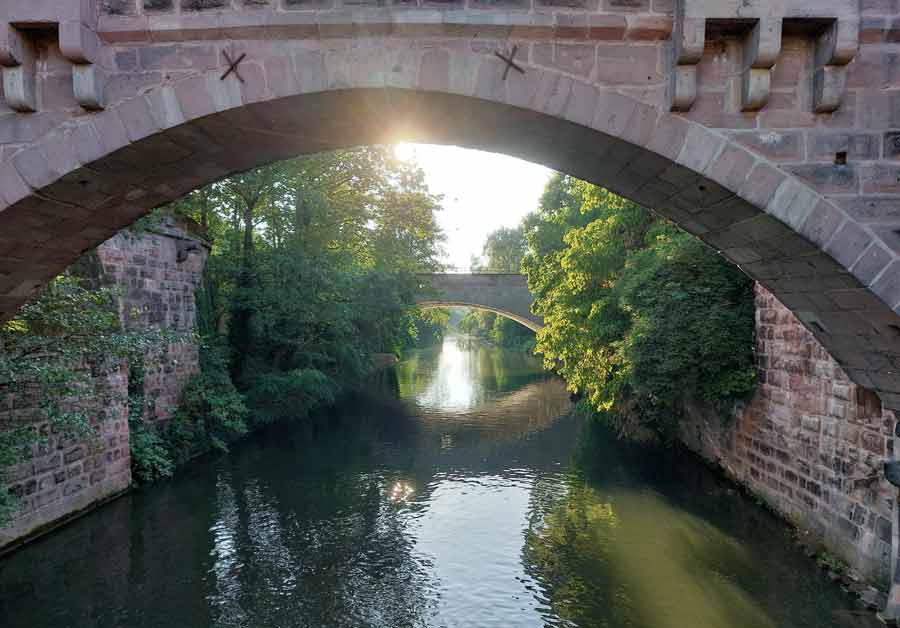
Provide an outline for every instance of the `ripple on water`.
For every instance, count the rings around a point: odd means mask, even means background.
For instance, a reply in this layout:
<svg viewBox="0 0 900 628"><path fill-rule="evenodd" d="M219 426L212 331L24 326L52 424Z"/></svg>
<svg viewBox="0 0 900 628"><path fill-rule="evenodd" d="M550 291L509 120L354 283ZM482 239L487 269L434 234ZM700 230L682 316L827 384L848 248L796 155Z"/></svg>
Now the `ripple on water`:
<svg viewBox="0 0 900 628"><path fill-rule="evenodd" d="M235 448L230 457L200 460L177 479L119 500L0 562L0 615L2 628L98 627L449 628L834 628L866 625L842 594L794 547L784 527L696 462L625 444L567 414L571 401L561 382L540 372L539 362L525 356L448 341L439 350L418 353L397 367L402 403L370 397L335 410L318 434L298 424L277 427Z"/></svg>

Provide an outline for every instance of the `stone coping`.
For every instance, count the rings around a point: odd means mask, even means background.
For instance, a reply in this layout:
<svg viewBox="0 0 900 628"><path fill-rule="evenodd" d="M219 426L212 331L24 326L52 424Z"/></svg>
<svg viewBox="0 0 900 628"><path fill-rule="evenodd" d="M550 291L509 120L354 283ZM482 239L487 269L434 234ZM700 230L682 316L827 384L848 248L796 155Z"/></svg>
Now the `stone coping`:
<svg viewBox="0 0 900 628"><path fill-rule="evenodd" d="M105 16L100 19L98 35L104 43L124 43L232 39L323 39L373 35L408 37L429 36L503 38L530 40L574 40L651 41L666 40L672 35L673 19L665 15L623 15L554 11L489 11L473 9L427 9L363 8L310 11L270 12L221 12L214 14L172 14L133 16Z"/></svg>

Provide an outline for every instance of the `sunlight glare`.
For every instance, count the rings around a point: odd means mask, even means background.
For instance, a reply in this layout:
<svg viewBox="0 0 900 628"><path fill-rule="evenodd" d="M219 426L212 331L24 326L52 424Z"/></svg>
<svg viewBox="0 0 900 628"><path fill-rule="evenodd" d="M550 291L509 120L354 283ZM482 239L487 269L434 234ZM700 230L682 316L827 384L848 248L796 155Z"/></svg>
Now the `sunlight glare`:
<svg viewBox="0 0 900 628"><path fill-rule="evenodd" d="M404 481L397 481L392 487L390 493L390 501L397 503L404 503L409 501L415 493L413 486L409 483Z"/></svg>
<svg viewBox="0 0 900 628"><path fill-rule="evenodd" d="M442 205L445 211L439 212L438 221L447 237L443 261L451 266L467 267L473 256L481 255L484 242L489 234L500 227L517 227L528 213L537 210L539 199L553 171L543 166L505 155L447 145L436 145L401 142L392 145L393 152L397 159L408 162L414 162L422 169L431 192L442 197Z"/></svg>
<svg viewBox="0 0 900 628"><path fill-rule="evenodd" d="M415 160L416 154L415 145L408 143L398 143L393 145L393 152L395 157L401 161L408 162Z"/></svg>

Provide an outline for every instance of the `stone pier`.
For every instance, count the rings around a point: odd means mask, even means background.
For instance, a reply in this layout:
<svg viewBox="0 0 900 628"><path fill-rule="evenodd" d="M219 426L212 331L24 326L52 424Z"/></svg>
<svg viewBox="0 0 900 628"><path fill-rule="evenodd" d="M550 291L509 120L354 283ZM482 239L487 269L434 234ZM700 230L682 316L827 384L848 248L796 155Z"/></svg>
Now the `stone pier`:
<svg viewBox="0 0 900 628"><path fill-rule="evenodd" d="M721 468L797 526L864 575L886 583L890 576L892 545L892 509L898 491L884 480L881 463L892 454L895 414L885 409L875 393L851 382L844 370L792 313L764 288L756 286L756 321L759 387L755 395L726 426L718 415L695 407L683 424L683 442Z"/></svg>
<svg viewBox="0 0 900 628"><path fill-rule="evenodd" d="M34 448L34 457L10 469L0 490L10 490L20 498L20 511L9 525L0 529L0 553L60 524L127 490L131 484L128 409L128 365L112 363L94 371L91 388L79 402L87 404L97 433L95 437L85 440L70 439L45 428L45 442ZM194 297L208 254L208 247L186 220L166 217L138 232L123 231L102 244L79 262L79 270L88 269L105 284L117 286L122 290L118 305L123 323L128 327L162 327L179 332L192 332L197 324ZM144 398L150 401L145 414L151 421L165 421L172 417L187 379L199 369L196 343L185 341L166 345L160 359L149 360L145 367ZM41 392L36 389L32 395L0 398L0 425L17 420L29 420L41 424Z"/></svg>

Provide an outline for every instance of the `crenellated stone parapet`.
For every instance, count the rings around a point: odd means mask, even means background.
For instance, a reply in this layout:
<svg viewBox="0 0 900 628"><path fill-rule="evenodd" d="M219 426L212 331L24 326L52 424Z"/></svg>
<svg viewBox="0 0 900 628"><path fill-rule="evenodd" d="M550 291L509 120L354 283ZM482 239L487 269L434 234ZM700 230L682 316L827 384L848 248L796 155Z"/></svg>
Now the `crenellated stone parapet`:
<svg viewBox="0 0 900 628"><path fill-rule="evenodd" d="M780 59L783 36L786 30L808 36L814 41L813 110L817 113L833 113L839 108L846 86L847 66L856 56L859 48L860 16L858 0L682 0L676 14L673 40L675 68L671 75L671 105L673 111L689 111L697 98L697 68L709 40L725 34L741 37L741 111L758 111L768 104L772 87L772 69Z"/></svg>
<svg viewBox="0 0 900 628"><path fill-rule="evenodd" d="M37 82L37 47L49 39L57 45L63 57L71 63L72 89L75 99L86 111L103 109L103 73L96 64L99 46L97 31L98 18L96 0L66 0L62 2L53 2L29 0L5 0L0 6L0 64L6 101L10 108L19 112L37 112L39 105Z"/></svg>

